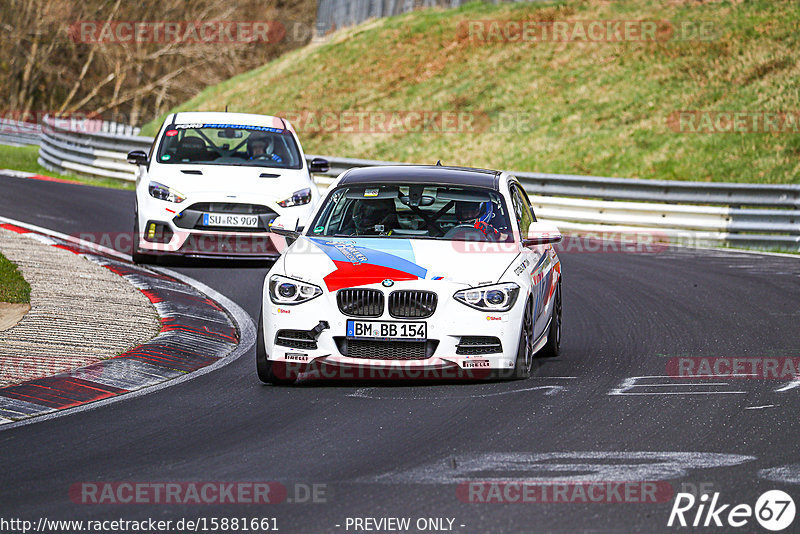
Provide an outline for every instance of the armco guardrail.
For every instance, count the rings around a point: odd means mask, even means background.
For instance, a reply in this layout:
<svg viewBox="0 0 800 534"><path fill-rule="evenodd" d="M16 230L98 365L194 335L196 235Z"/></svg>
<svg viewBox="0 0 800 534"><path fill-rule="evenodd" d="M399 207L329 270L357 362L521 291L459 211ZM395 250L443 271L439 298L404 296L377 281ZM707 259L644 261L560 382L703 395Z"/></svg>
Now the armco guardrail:
<svg viewBox="0 0 800 534"><path fill-rule="evenodd" d="M139 129L106 121L85 120L78 123L61 123L57 120L45 118L42 126L39 159L39 163L46 168L61 173L73 173L126 180L135 180L134 169L127 162L127 152L138 149L148 151L154 138L137 136Z"/></svg>
<svg viewBox="0 0 800 534"><path fill-rule="evenodd" d="M515 174L529 193L537 215L554 222L565 231L572 233L619 235L649 233L656 238L700 246L726 244L756 248L800 251L800 185L774 185L667 181L520 172ZM131 180L135 179L133 167L126 162L127 151L136 149L148 151L154 138L101 131L77 131L46 120L41 136L39 163L52 170ZM341 172L356 167L397 164L393 162L307 155L307 159L323 157L330 162L330 172L314 177L320 188L326 188Z"/></svg>
<svg viewBox="0 0 800 534"><path fill-rule="evenodd" d="M800 251L800 185L786 185L690 182L550 174L529 172L514 173L528 192L537 215L555 223L563 230L571 233L602 234L614 239L624 239L626 235L649 233L651 238L696 246L712 246L724 244L754 248ZM335 176L349 168L377 165L398 164L393 162L319 156L328 159L331 165L329 174Z"/></svg>
<svg viewBox="0 0 800 534"><path fill-rule="evenodd" d="M0 118L0 144L13 145L13 146L38 145L40 141L41 130L41 126L37 124Z"/></svg>
<svg viewBox="0 0 800 534"><path fill-rule="evenodd" d="M323 35L332 30L356 25L370 18L380 18L409 12L419 8L432 7L445 7L454 8L466 3L466 0L366 0L319 0L317 9L316 26L318 34Z"/></svg>

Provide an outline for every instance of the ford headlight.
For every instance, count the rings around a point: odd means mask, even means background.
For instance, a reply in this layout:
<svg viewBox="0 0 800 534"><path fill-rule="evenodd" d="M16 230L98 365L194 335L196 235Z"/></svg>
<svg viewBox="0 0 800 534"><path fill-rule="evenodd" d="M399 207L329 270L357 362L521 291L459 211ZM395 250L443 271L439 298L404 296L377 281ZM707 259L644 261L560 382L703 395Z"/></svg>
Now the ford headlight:
<svg viewBox="0 0 800 534"><path fill-rule="evenodd" d="M507 311L512 308L517 298L520 289L518 285L514 283L504 283L500 284L467 289L459 291L454 294L454 298L460 302L470 307L484 311Z"/></svg>
<svg viewBox="0 0 800 534"><path fill-rule="evenodd" d="M148 186L149 195L157 199L177 203L182 203L187 197L176 190L160 183L151 181Z"/></svg>
<svg viewBox="0 0 800 534"><path fill-rule="evenodd" d="M306 188L295 192L292 196L277 203L284 208L308 204L311 200L311 192L310 188Z"/></svg>
<svg viewBox="0 0 800 534"><path fill-rule="evenodd" d="M321 288L315 285L278 275L273 275L269 281L269 287L270 299L274 304L287 305L299 304L310 300L322 294Z"/></svg>

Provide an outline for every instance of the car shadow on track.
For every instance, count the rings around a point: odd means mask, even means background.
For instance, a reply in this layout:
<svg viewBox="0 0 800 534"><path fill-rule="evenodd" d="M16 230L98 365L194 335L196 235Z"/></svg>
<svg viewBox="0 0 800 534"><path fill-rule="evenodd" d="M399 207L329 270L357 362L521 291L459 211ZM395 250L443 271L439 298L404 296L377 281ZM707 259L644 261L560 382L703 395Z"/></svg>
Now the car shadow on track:
<svg viewBox="0 0 800 534"><path fill-rule="evenodd" d="M403 368L398 368L342 370L333 366L323 365L300 376L300 378L290 386L272 386L264 383L264 387L321 388L376 388L387 389L430 388L444 386L480 386L508 384L514 389L525 386L527 380L514 378L511 370L496 372L485 370L468 370L450 371L450 375L437 375L433 373L420 377L421 372L417 371L407 376L402 376ZM539 358L534 360L530 377L535 378L545 362L550 360Z"/></svg>
<svg viewBox="0 0 800 534"><path fill-rule="evenodd" d="M270 259L250 259L228 258L201 258L174 256L157 256L152 263L142 264L145 266L154 266L172 268L206 268L213 269L230 268L261 269L268 270L272 267L276 260Z"/></svg>

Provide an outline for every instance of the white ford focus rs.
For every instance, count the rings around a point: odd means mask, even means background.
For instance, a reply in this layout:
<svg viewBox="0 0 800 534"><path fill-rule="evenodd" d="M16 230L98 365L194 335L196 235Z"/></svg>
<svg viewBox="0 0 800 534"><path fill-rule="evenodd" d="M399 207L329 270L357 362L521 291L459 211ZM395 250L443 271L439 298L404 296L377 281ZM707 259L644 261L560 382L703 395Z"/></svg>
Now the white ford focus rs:
<svg viewBox="0 0 800 534"><path fill-rule="evenodd" d="M554 225L537 221L526 193L516 178L504 172L438 166L393 166L352 169L342 174L331 186L305 228L285 216L275 220L271 230L291 243L268 273L264 282L256 352L258 378L268 383L290 383L305 376L366 378L373 377L403 377L414 378L460 376L457 372L482 370L485 376L529 377L534 355L557 356L561 333L561 265L552 245L562 237ZM388 369L393 372L372 374L363 371Z"/></svg>
<svg viewBox="0 0 800 534"><path fill-rule="evenodd" d="M138 150L128 154L128 162L137 165L136 208L134 226L133 261L145 262L159 255L178 255L198 257L225 257L276 258L279 254L268 231L269 223L279 215L288 215L303 220L310 215L320 196L309 172L327 172L327 162L317 157L308 165L293 126L283 119L271 116L221 112L183 112L168 115L148 154Z"/></svg>

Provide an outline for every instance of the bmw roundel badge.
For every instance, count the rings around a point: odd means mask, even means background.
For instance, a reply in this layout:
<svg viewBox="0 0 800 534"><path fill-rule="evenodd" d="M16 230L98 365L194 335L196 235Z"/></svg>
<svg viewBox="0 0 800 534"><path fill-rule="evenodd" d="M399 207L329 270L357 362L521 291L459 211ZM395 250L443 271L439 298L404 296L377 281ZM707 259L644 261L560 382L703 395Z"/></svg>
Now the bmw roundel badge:
<svg viewBox="0 0 800 534"><path fill-rule="evenodd" d="M390 279L386 279L382 281L382 285L385 287L390 287L394 285L394 281Z"/></svg>

